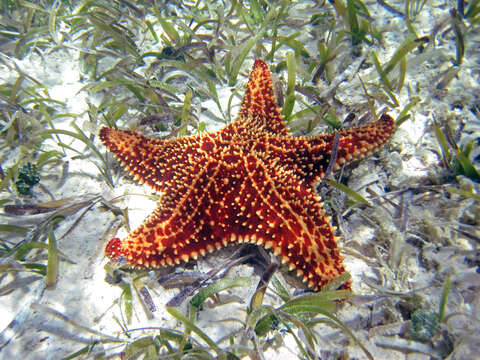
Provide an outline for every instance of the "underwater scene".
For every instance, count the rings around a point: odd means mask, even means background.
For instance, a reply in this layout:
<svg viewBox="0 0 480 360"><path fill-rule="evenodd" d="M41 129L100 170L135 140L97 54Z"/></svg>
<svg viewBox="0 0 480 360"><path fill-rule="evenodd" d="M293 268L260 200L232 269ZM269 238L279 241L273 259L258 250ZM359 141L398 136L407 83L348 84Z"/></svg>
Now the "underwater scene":
<svg viewBox="0 0 480 360"><path fill-rule="evenodd" d="M480 351L480 53L480 0L396 0L252 1L4 0L0 1L0 359L222 359L227 360L478 359Z"/></svg>

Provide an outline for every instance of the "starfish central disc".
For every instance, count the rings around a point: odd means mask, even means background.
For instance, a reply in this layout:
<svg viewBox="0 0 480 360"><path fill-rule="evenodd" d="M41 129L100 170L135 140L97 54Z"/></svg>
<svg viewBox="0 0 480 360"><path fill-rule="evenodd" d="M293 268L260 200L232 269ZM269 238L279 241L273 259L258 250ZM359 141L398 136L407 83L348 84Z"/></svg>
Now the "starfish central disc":
<svg viewBox="0 0 480 360"><path fill-rule="evenodd" d="M264 61L256 60L250 76L237 120L217 131L169 140L160 140L147 137L133 131L101 128L100 139L135 179L164 194L158 206L143 224L123 239L114 238L107 244L106 253L110 258L125 257L129 265L152 268L177 264L229 245L247 242L257 244L272 250L314 290L320 289L345 270L336 239L315 190L315 184L323 177L331 159L336 133L322 134L312 137L293 137L284 122L274 96L270 72ZM372 153L385 144L394 132L394 121L389 115L383 115L379 120L362 127L340 130L336 156L332 167L334 171L343 165Z"/></svg>

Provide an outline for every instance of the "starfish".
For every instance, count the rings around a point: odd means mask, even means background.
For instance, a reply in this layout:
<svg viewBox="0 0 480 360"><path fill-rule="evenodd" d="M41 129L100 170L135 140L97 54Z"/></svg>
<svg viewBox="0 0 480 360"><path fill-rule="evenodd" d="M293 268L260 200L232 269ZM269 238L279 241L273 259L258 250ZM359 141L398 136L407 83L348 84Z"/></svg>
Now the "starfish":
<svg viewBox="0 0 480 360"><path fill-rule="evenodd" d="M180 264L226 246L248 242L270 249L314 290L318 291L336 277L346 271L333 229L316 192L315 185L325 174L332 156L336 134L338 139L337 152L332 169L336 171L346 164L375 152L387 142L394 130L394 120L388 115L382 115L378 121L363 126L310 137L293 137L284 122L274 96L271 77L268 67L262 60L256 60L248 82L238 118L218 131L167 140L154 139L130 130L115 130L104 126L99 132L100 139L136 180L162 193L158 206L144 222L124 239L112 238L105 248L107 256L113 259L124 257L131 266L151 268ZM350 288L349 282L342 287Z"/></svg>

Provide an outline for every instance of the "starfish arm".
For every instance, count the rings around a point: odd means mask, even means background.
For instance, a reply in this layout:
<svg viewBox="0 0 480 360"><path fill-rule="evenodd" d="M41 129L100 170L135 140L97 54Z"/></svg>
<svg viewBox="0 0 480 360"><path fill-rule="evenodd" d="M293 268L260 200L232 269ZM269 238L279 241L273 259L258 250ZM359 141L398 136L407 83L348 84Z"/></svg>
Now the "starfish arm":
<svg viewBox="0 0 480 360"><path fill-rule="evenodd" d="M254 64L254 66L249 78L243 100L242 106L237 121L243 121L250 132L256 130L264 131L271 134L287 135L288 131L284 122L275 98L270 71L264 61L257 59Z"/></svg>
<svg viewBox="0 0 480 360"><path fill-rule="evenodd" d="M276 159L276 162L288 168L307 183L311 184L323 177L331 161L334 142L336 134L340 134L337 149L337 155L331 170L336 171L344 165L367 156L381 148L391 137L395 127L394 121L390 116L385 114L377 121L357 128L345 129L329 134L321 134L311 138L301 137L296 138L275 136L263 141L266 145L259 142L254 148L266 154L266 158Z"/></svg>
<svg viewBox="0 0 480 360"><path fill-rule="evenodd" d="M169 140L162 140L150 138L130 130L116 130L111 128L103 127L100 131L99 136L101 140L106 146L129 172L137 180L141 183L145 183L157 191L162 191L168 187L175 186L177 182L191 175L191 164L203 157L201 149L206 139L199 136Z"/></svg>
<svg viewBox="0 0 480 360"><path fill-rule="evenodd" d="M387 114L383 114L378 121L356 128L344 129L339 132L339 139L336 160L333 166L333 171L337 171L344 165L365 157L375 152L385 145L392 135L395 129L395 124L393 118ZM328 140L330 154L333 147L333 139L327 136ZM325 142L321 135L318 140ZM321 144L319 148L323 148Z"/></svg>
<svg viewBox="0 0 480 360"><path fill-rule="evenodd" d="M290 170L279 165L272 168L267 166L253 154L246 158L247 177L251 180L257 196L262 202L251 202L247 199L244 206L250 209L247 224L252 230L244 236L249 241L273 249L274 254L280 256L282 263L287 263L290 269L314 290L319 290L339 275L346 272L333 230L329 223L330 219L326 217L319 198L312 186L292 175ZM350 288L350 283L346 283L344 289Z"/></svg>
<svg viewBox="0 0 480 360"><path fill-rule="evenodd" d="M113 259L124 256L129 264L138 267L152 268L178 264L183 261L187 261L191 258L195 259L200 255L205 255L207 251L212 251L217 248L208 231L211 224L207 220L210 213L212 192L215 187L214 180L218 172L217 165L212 162L197 164L193 170L195 174L191 184L185 185L176 191L172 191L162 197L158 206L152 214L136 229L125 238L121 240L117 238L110 240L105 249L106 255Z"/></svg>

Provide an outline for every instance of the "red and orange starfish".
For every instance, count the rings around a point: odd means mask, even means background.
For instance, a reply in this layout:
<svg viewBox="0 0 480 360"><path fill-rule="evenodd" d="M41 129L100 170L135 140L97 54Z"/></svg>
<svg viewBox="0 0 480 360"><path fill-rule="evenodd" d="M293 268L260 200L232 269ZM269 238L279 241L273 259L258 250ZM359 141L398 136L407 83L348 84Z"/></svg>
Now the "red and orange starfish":
<svg viewBox="0 0 480 360"><path fill-rule="evenodd" d="M125 257L128 263L134 266L153 268L185 262L225 246L248 242L270 249L313 289L318 290L345 271L335 237L315 190L315 185L324 175L331 157L335 133L318 135L313 137L293 137L285 125L274 97L270 73L266 64L260 60L256 60L248 83L240 112L236 121L217 131L169 140L160 140L146 137L133 131L101 128L100 139L135 179L163 193L160 204L142 225L122 240L115 238L108 243L105 253L111 258ZM339 131L338 147L333 170L337 170L343 165L377 151L391 136L394 129L394 121L389 115L383 115L380 120L365 126Z"/></svg>

